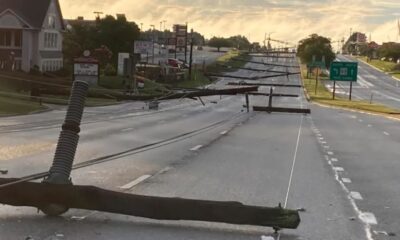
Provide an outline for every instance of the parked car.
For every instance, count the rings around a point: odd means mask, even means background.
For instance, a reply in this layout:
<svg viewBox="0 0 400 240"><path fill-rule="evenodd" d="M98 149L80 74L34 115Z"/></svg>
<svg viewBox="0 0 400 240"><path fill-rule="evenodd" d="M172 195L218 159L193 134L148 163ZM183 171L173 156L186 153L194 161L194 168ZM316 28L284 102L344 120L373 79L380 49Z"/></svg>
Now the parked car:
<svg viewBox="0 0 400 240"><path fill-rule="evenodd" d="M169 58L168 61L168 65L174 67L180 68L182 69L190 67L187 65L189 64L184 63L182 60L171 58Z"/></svg>

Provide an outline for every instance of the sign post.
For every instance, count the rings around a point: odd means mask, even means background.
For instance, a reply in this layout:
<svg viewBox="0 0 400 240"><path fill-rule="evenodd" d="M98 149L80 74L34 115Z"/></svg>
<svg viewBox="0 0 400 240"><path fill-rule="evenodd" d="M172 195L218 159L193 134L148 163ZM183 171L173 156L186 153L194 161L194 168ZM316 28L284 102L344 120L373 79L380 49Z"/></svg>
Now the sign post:
<svg viewBox="0 0 400 240"><path fill-rule="evenodd" d="M315 94L317 94L318 83L320 71L320 69L322 69L326 68L326 65L323 59L323 61L315 61L313 55L313 62L310 64L306 66L310 68L310 70L311 72L313 68L316 68L315 87Z"/></svg>
<svg viewBox="0 0 400 240"><path fill-rule="evenodd" d="M330 80L334 80L333 100L335 97L335 85L336 81L339 81L350 82L349 100L351 101L352 97L352 88L353 82L357 82L358 68L358 63L356 62L333 62L331 63L330 72Z"/></svg>

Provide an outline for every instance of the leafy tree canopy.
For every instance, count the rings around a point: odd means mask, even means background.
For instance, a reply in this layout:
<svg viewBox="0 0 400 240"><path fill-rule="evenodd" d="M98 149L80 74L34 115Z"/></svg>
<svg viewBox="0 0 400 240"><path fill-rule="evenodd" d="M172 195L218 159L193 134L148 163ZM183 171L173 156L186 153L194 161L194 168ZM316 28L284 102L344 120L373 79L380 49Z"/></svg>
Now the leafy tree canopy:
<svg viewBox="0 0 400 240"><path fill-rule="evenodd" d="M334 52L333 52L330 39L316 34L313 34L306 38L300 41L298 46L297 53L303 63L310 64L313 60L314 55L316 61L322 61L324 55L327 68L331 63L336 57Z"/></svg>

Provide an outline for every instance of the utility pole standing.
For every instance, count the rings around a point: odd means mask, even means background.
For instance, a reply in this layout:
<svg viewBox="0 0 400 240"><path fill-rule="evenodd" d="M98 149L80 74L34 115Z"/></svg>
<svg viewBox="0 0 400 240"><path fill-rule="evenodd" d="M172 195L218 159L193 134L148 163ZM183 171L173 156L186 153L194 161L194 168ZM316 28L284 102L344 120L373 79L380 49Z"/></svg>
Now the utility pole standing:
<svg viewBox="0 0 400 240"><path fill-rule="evenodd" d="M190 51L189 66L189 79L192 80L192 69L193 53L193 43L194 45L193 36L193 29L191 29L191 31L190 38L191 36L190 45Z"/></svg>

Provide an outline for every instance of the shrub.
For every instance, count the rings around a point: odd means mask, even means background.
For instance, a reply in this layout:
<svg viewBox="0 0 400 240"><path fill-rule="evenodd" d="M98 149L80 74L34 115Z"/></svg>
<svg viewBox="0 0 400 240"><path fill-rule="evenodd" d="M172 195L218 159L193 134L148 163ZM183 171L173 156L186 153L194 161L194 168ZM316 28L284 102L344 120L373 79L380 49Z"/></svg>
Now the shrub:
<svg viewBox="0 0 400 240"><path fill-rule="evenodd" d="M104 69L104 74L107 76L116 76L117 72L116 69L113 65L109 64L108 63Z"/></svg>

